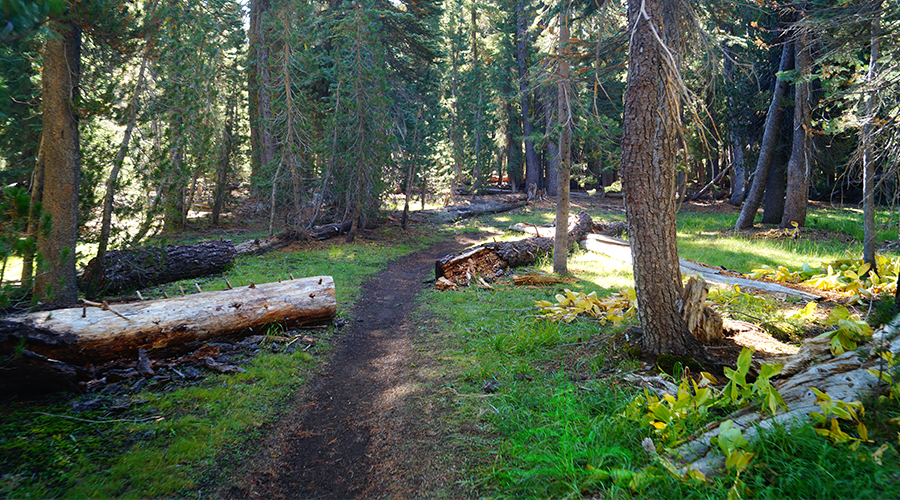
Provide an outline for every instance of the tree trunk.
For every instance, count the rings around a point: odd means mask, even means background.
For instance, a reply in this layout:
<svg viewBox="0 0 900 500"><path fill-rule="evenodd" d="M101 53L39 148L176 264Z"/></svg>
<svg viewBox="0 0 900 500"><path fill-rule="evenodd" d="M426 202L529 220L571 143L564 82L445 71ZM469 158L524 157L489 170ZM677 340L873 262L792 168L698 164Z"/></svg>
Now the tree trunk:
<svg viewBox="0 0 900 500"><path fill-rule="evenodd" d="M519 83L519 90L521 102L522 125L525 151L525 184L540 187L539 167L537 155L532 137L533 131L531 104L532 100L532 94L529 89L527 77L528 65L528 19L524 0L519 0L516 5L517 11L517 59Z"/></svg>
<svg viewBox="0 0 900 500"><path fill-rule="evenodd" d="M101 268L97 266L97 260L93 259L86 267L83 281L94 281L99 284L98 292L113 294L160 284L222 272L233 263L235 252L234 244L229 240L207 241L189 245L170 245L163 247L143 247L132 250L113 251L107 252L105 265ZM97 273L103 273L99 278Z"/></svg>
<svg viewBox="0 0 900 500"><path fill-rule="evenodd" d="M746 229L752 226L765 191L773 158L780 133L782 114L781 102L784 98L787 87L787 82L776 77L775 87L768 112L759 156L751 187L735 225L736 230ZM790 70L793 65L793 49L791 43L784 43L779 69L779 73Z"/></svg>
<svg viewBox="0 0 900 500"><path fill-rule="evenodd" d="M641 347L646 354L656 355L666 353L704 358L702 346L688 331L678 306L682 291L676 240L676 159L679 141L680 116L679 61L675 60L678 23L677 3L670 3L659 0L628 1L628 31L629 35L628 68L624 106L621 165L629 235L634 264L635 287L640 322L643 332Z"/></svg>
<svg viewBox="0 0 900 500"><path fill-rule="evenodd" d="M276 156L274 139L271 130L271 123L272 119L270 89L271 85L269 40L266 24L269 20L269 12L271 8L271 0L251 0L250 29L249 34L252 59L250 84L251 100L251 113L256 112L255 116L250 116L251 133L257 140L251 142L254 151L253 157L258 159L258 165L254 165L252 174L253 180L257 181L262 173L261 169L270 167L274 164Z"/></svg>
<svg viewBox="0 0 900 500"><path fill-rule="evenodd" d="M96 363L123 357L132 357L142 348L148 351L171 350L187 343L250 330L262 331L269 324L296 325L332 320L336 309L334 282L330 276L319 276L279 282L245 286L227 290L198 293L166 299L109 305L105 307L80 307L12 316L0 321L0 351L8 354L19 346L31 352L68 363Z"/></svg>
<svg viewBox="0 0 900 500"><path fill-rule="evenodd" d="M570 53L568 45L570 36L568 23L567 12L560 12L559 17L559 60L558 75L559 79L557 94L558 101L559 145L560 160L558 162L556 228L553 265L555 274L567 274L567 259L569 244L567 237L567 224L569 217L569 188L571 161L571 140L572 118L570 74L568 57Z"/></svg>
<svg viewBox="0 0 900 500"><path fill-rule="evenodd" d="M812 97L810 91L811 84L808 80L802 79L795 83L792 149L787 168L787 182L784 211L780 225L784 228L789 228L796 224L800 226L805 226L809 193L810 174L809 147L810 113L810 101ZM801 78L809 75L812 66L811 48L808 43L808 37L805 33L801 33L795 42L795 68L801 72Z"/></svg>
<svg viewBox="0 0 900 500"><path fill-rule="evenodd" d="M219 155L216 167L216 180L211 218L212 225L218 225L221 214L223 210L227 191L228 178L234 143L233 138L233 133L235 114L236 96L233 96L229 104L227 121L223 129L222 134Z"/></svg>
<svg viewBox="0 0 900 500"><path fill-rule="evenodd" d="M47 269L39 269L35 279L34 295L45 303L64 304L73 302L77 296L77 285L75 267L78 220L78 195L81 158L79 140L78 117L73 106L79 97L81 29L73 24L50 22L51 32L45 43L42 77L43 118L41 148L43 163L43 180L42 201L44 211L50 215L52 227L49 236L38 232L37 247Z"/></svg>
<svg viewBox="0 0 900 500"><path fill-rule="evenodd" d="M872 146L873 122L877 111L876 104L877 95L873 87L866 95L866 110L865 121L862 132L863 172L864 237L863 254L863 260L871 266L871 272L877 272L875 253L877 241L877 229L875 223L875 165L872 160L873 152ZM879 9L878 16L873 22L871 39L870 60L867 76L867 84L874 86L878 71L877 62L880 55L880 41L879 43L881 11ZM900 286L896 295L900 298Z"/></svg>
<svg viewBox="0 0 900 500"><path fill-rule="evenodd" d="M764 208L762 222L766 224L779 224L782 218L785 204L786 184L786 172L789 159L787 152L783 149L779 148L773 156L772 163L768 173L764 200ZM783 138L786 143L787 139Z"/></svg>
<svg viewBox="0 0 900 500"><path fill-rule="evenodd" d="M545 152L546 168L545 172L546 176L543 183L548 197L556 197L558 192L558 178L560 167L560 159L559 142L551 139L551 131L556 127L557 123L555 111L558 107L557 99L555 94L557 89L546 86L541 89L543 114L545 118L545 129L547 132L547 140Z"/></svg>

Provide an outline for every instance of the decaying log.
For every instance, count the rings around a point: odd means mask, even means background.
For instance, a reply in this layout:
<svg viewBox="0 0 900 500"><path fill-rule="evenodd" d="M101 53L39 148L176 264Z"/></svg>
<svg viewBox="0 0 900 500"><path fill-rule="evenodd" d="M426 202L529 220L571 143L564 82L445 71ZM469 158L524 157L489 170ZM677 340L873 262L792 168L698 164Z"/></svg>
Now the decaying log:
<svg viewBox="0 0 900 500"><path fill-rule="evenodd" d="M597 234L605 236L620 237L627 229L627 223L623 222L594 221L590 230L590 234ZM543 226L537 226L533 224L525 223L517 223L510 226L508 230L546 237L551 237L555 236L555 228L553 225Z"/></svg>
<svg viewBox="0 0 900 500"><path fill-rule="evenodd" d="M463 219L491 213L502 213L519 208L525 204L525 195L521 193L496 196L477 198L468 203L449 206L435 210L425 210L410 213L410 219L419 222L426 222L436 224L447 224Z"/></svg>
<svg viewBox="0 0 900 500"><path fill-rule="evenodd" d="M823 354L825 361L814 364L775 384L775 388L784 400L788 410L779 412L774 416L742 409L722 420L730 419L749 441L755 440L761 430L769 430L776 426L793 427L808 422L810 412L821 412L812 387L828 395L834 400L857 401L886 392L888 385L869 372L870 368L877 372L881 363L876 348L885 348L896 356L900 354L900 315L889 324L881 328L868 343L854 350L833 358L829 354ZM675 453L682 467L682 471L697 470L707 475L722 469L726 458L711 443L711 438L718 436L718 422L707 426L706 432L676 448ZM817 356L804 351L822 352L820 342L804 343L796 357L802 359L801 364L812 362Z"/></svg>
<svg viewBox="0 0 900 500"><path fill-rule="evenodd" d="M158 284L199 277L222 272L233 264L235 253L235 246L229 239L219 241L206 241L188 245L168 245L164 247L146 247L129 250L108 251L105 256L104 275L100 283L102 293L114 294ZM90 283L93 275L99 271L96 259L92 259L81 278L82 283Z"/></svg>
<svg viewBox="0 0 900 500"><path fill-rule="evenodd" d="M517 276L513 276L512 278L515 285L539 285L562 284L568 284L577 282L575 278L548 275L528 274L527 275Z"/></svg>
<svg viewBox="0 0 900 500"><path fill-rule="evenodd" d="M446 256L436 261L435 268L436 278L445 277L451 281L465 284L477 275L493 277L506 268L527 265L534 261L539 256L553 251L553 238L535 236L521 240L509 242L497 242L487 243L459 254ZM584 210L569 220L568 233L569 249L573 247L575 241L583 238L591 226L591 218Z"/></svg>
<svg viewBox="0 0 900 500"><path fill-rule="evenodd" d="M75 364L94 363L117 358L133 358L142 347L149 352L175 349L187 343L224 335L261 329L267 325L277 323L291 325L306 324L330 320L334 317L336 308L334 283L330 275L272 283L244 286L228 290L206 292L166 299L109 305L109 311L99 307L70 308L11 316L0 321L0 353L8 354L22 348L51 359Z"/></svg>
<svg viewBox="0 0 900 500"><path fill-rule="evenodd" d="M352 219L338 224L323 225L314 227L309 233L311 238L321 241L349 233L352 227ZM368 219L366 222L365 229L376 229L378 225Z"/></svg>
<svg viewBox="0 0 900 500"><path fill-rule="evenodd" d="M680 312L689 330L698 341L707 345L724 338L723 331L723 319L719 313L706 304L708 290L707 283L701 278L691 276L685 284L679 306Z"/></svg>
<svg viewBox="0 0 900 500"><path fill-rule="evenodd" d="M710 284L717 286L729 286L737 285L742 289L754 289L796 297L810 301L817 301L823 298L816 295L777 284L726 275L715 269L703 266L684 259L678 259L682 274L699 274ZM629 243L620 239L590 233L583 240L579 242L582 247L590 251L603 254L630 265L632 264L632 258Z"/></svg>
<svg viewBox="0 0 900 500"><path fill-rule="evenodd" d="M293 230L289 230L262 240L258 239L246 241L235 245L234 247L236 255L258 255L286 247L297 241L305 239L305 234L299 231Z"/></svg>

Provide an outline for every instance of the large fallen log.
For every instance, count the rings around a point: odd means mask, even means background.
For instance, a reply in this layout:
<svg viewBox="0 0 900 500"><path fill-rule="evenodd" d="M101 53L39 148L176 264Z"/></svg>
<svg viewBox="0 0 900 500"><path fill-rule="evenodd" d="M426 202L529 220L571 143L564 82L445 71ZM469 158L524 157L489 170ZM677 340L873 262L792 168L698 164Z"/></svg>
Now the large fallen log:
<svg viewBox="0 0 900 500"><path fill-rule="evenodd" d="M145 247L128 250L110 251L106 253L103 277L100 281L99 293L115 294L144 287L219 273L231 266L235 256L235 246L229 239L219 241L208 241L187 245L168 245L164 247ZM91 279L99 270L96 259L92 259L87 266L81 278L81 283L91 283Z"/></svg>
<svg viewBox="0 0 900 500"><path fill-rule="evenodd" d="M896 355L900 355L900 315L889 324L880 329L866 345L832 358L826 348L824 353L821 345L827 345L827 338L805 344L794 358L811 365L774 385L788 408L774 415L755 411L740 410L724 418L732 420L735 428L740 429L744 437L751 442L757 438L761 430L769 430L779 426L790 428L809 422L811 412L821 412L813 387L826 394L833 399L848 402L864 400L887 391L888 385L876 377L882 362L877 353L882 348ZM719 434L718 422L706 427L706 432L676 448L674 452L683 471L696 470L706 475L722 470L725 463L725 457L711 441ZM784 368L798 364L789 359ZM816 355L810 355L807 350L822 356L816 361Z"/></svg>
<svg viewBox="0 0 900 500"><path fill-rule="evenodd" d="M352 219L339 223L322 225L314 227L309 233L311 238L320 241L325 240L349 233L352 227ZM366 222L365 229L375 229L379 226L370 220Z"/></svg>
<svg viewBox="0 0 900 500"><path fill-rule="evenodd" d="M710 284L718 286L730 286L737 285L742 289L753 289L773 293L778 293L799 298L810 301L819 301L822 297L809 293L773 283L766 282L726 275L718 270L700 265L684 259L678 259L682 274L699 274ZM629 242L620 239L594 234L588 234L580 243L583 248L590 251L603 254L627 264L632 265L632 259Z"/></svg>
<svg viewBox="0 0 900 500"><path fill-rule="evenodd" d="M526 195L521 193L498 196L480 198L467 203L449 206L435 210L424 210L410 213L410 219L419 222L427 222L437 224L446 224L488 213L501 213L519 208L526 203Z"/></svg>
<svg viewBox="0 0 900 500"><path fill-rule="evenodd" d="M237 255L258 255L262 254L286 247L297 241L304 239L306 235L300 231L290 230L264 239L258 239L250 240L234 245L234 250Z"/></svg>
<svg viewBox="0 0 900 500"><path fill-rule="evenodd" d="M436 261L435 268L436 278L445 277L451 281L462 283L467 282L477 275L494 277L499 272L509 267L518 267L530 264L539 256L553 251L553 238L537 236L510 242L496 242L488 243L456 255L448 255ZM575 241L583 238L591 226L591 218L585 211L581 211L573 218L569 219L568 232L569 249L573 248Z"/></svg>
<svg viewBox="0 0 900 500"><path fill-rule="evenodd" d="M334 282L329 275L273 283L245 286L227 290L206 292L166 299L109 305L105 307L86 307L53 310L12 316L0 320L0 354L4 355L24 350L55 360L76 364L95 363L123 357L133 357L142 347L149 352L174 349L188 343L240 332L260 331L269 324L299 325L332 320L336 310Z"/></svg>

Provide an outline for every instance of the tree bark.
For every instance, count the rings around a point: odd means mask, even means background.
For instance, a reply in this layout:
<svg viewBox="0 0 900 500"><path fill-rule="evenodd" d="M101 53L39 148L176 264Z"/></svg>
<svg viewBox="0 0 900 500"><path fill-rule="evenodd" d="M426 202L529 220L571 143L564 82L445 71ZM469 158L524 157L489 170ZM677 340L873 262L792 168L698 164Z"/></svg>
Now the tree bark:
<svg viewBox="0 0 900 500"><path fill-rule="evenodd" d="M52 227L48 237L38 232L37 247L47 268L38 270L34 285L34 295L47 304L64 304L73 302L77 296L77 285L75 268L78 219L78 195L81 159L77 113L73 107L79 96L81 29L73 24L50 22L51 32L45 43L42 75L43 123L42 127L41 154L43 161L43 180L42 201L44 211L50 215Z"/></svg>
<svg viewBox="0 0 900 500"><path fill-rule="evenodd" d="M873 22L871 39L870 60L867 75L867 82L871 87L867 93L865 123L862 131L861 146L863 153L863 183L864 227L863 260L871 266L871 272L877 272L877 263L875 257L875 250L877 242L877 229L875 223L875 165L872 158L874 152L872 148L873 121L877 112L876 101L877 97L874 86L878 71L877 62L880 55L880 41L879 43L881 11L879 9L878 16ZM900 286L896 295L900 298Z"/></svg>
<svg viewBox="0 0 900 500"><path fill-rule="evenodd" d="M700 344L689 332L677 305L682 293L676 238L676 171L675 160L678 152L680 119L679 61L675 59L678 23L677 5L659 0L628 1L628 31L629 35L628 68L624 106L621 165L629 235L634 264L635 287L638 304L638 313L643 333L641 349L647 354L656 355L665 353L705 358Z"/></svg>
<svg viewBox="0 0 900 500"><path fill-rule="evenodd" d="M789 155L783 149L779 148L773 157L771 166L769 170L766 185L762 223L767 224L776 224L780 223L784 212L786 189L786 178L787 164L789 161ZM783 137L783 142L786 143L787 139Z"/></svg>
<svg viewBox="0 0 900 500"><path fill-rule="evenodd" d="M782 109L781 102L784 98L787 87L787 82L776 77L775 87L768 112L759 156L751 187L735 225L736 230L746 229L752 226L765 191L773 158L780 133L780 129L782 118ZM791 42L784 44L779 68L779 72L787 71L792 68L793 50Z"/></svg>
<svg viewBox="0 0 900 500"><path fill-rule="evenodd" d="M46 357L69 363L95 363L117 358L134 356L141 348L151 351L172 349L189 342L201 341L214 337L262 328L270 324L296 325L332 320L336 310L334 282L330 276L319 276L274 283L244 286L228 290L206 292L166 299L109 305L105 307L80 307L12 316L0 321L0 352L11 353L18 346Z"/></svg>
<svg viewBox="0 0 900 500"><path fill-rule="evenodd" d="M803 78L810 73L812 65L811 48L808 43L808 37L805 33L801 33L795 42L795 68L801 72L801 78L795 84L792 148L787 168L787 183L784 209L782 219L780 223L781 227L790 228L795 224L799 226L805 226L809 194L810 173L809 150L810 108L810 101L812 97L810 91L810 82Z"/></svg>
<svg viewBox="0 0 900 500"><path fill-rule="evenodd" d="M525 157L525 181L526 187L532 184L540 188L539 167L537 155L532 137L534 131L531 114L532 94L529 90L527 75L528 67L528 20L524 0L518 0L516 5L517 11L517 57L519 84L519 90L521 102L522 126L524 139Z"/></svg>
<svg viewBox="0 0 900 500"><path fill-rule="evenodd" d="M569 245L566 227L569 217L569 191L571 160L571 141L572 119L570 72L568 57L570 52L568 47L570 35L566 11L559 13L559 52L558 83L557 96L558 100L559 146L560 159L558 163L557 190L556 230L554 245L554 273L563 274L567 273L567 258Z"/></svg>
<svg viewBox="0 0 900 500"><path fill-rule="evenodd" d="M96 259L92 260L85 269L84 281L96 281L99 285L98 292L113 294L154 285L203 276L223 271L233 263L235 252L234 244L229 240L207 241L189 245L138 248L133 250L112 251L107 252L105 266L98 268ZM103 273L101 277L94 277L99 272Z"/></svg>

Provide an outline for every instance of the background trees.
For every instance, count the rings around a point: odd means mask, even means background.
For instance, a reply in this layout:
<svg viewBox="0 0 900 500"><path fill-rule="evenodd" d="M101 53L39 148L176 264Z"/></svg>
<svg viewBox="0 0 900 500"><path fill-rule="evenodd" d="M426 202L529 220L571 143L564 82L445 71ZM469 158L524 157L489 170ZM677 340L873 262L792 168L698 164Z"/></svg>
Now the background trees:
<svg viewBox="0 0 900 500"><path fill-rule="evenodd" d="M363 1L252 0L246 13L234 0L149 0L133 3L111 0L65 3L48 0L27 11L10 11L0 48L0 151L3 183L31 190L35 202L43 201L38 151L69 150L70 174L79 173L77 219L63 219L73 208L46 207L56 234L43 242L40 260L58 268L60 253L47 246L77 221L64 246L75 259L75 242L97 242L101 250L136 243L160 231L180 231L200 207L211 208L214 225L235 206L228 201L235 188L242 188L241 210L267 215L270 232L347 220L367 225L394 192L424 204L488 188L490 181L516 189L563 191L567 181L556 176L570 160L572 188L599 189L612 184L618 174L628 40L625 6L622 2L553 2L533 0ZM896 191L896 63L897 1L860 0L832 5L808 2L696 4L691 12L700 50L680 51L685 96L690 95L675 157L677 196L716 197L745 205L735 227L750 227L761 205L765 220L786 227L803 224L807 197L859 202L864 190L872 202L893 202ZM54 49L69 31L82 33L81 80L67 100L55 100ZM79 140L66 146L57 133L41 133L41 122L53 120L56 106L72 106L70 130ZM10 251L25 256L24 283L39 275L40 290L61 280L30 265L29 234L17 235ZM52 179L49 189L54 202L62 199L54 190L75 180ZM74 261L66 261L66 281L72 281Z"/></svg>

